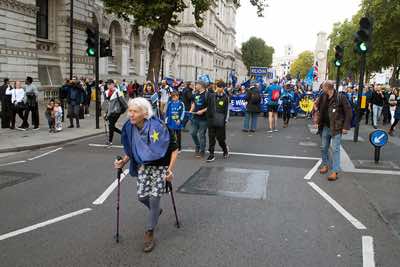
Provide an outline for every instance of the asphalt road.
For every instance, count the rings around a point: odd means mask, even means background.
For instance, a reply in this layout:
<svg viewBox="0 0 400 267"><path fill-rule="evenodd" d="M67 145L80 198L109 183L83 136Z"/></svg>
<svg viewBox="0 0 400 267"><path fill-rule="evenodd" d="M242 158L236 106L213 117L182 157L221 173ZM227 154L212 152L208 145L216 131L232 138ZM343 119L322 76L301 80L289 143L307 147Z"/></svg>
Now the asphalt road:
<svg viewBox="0 0 400 267"><path fill-rule="evenodd" d="M228 140L232 156L224 161L219 153L215 162L207 163L194 157L190 136L185 132L183 142L184 150L179 156L174 183L178 211L182 225L181 229L174 228L174 215L169 195L164 195L162 205L164 210L156 232L157 246L150 255L141 252L147 211L136 199L136 183L134 178L128 176L122 181L121 198L121 244L114 241L116 214L116 190L100 205L92 204L115 181L116 173L112 166L115 156L123 153L120 147L108 148L90 146L104 143L104 137L86 139L62 146L0 156L0 266L261 266L400 266L400 246L397 202L391 200L397 197L395 189L400 186L395 180L399 176L381 177L365 174L343 173L337 182L331 183L314 171L320 156L318 137L310 133L306 121L300 119L293 122L288 129L282 129L279 133L269 134L261 130L251 135L241 132L241 118L234 118L229 125ZM386 191L385 185L376 180L390 182L391 190ZM58 218L63 215L72 216L68 218ZM261 117L259 123L263 126Z"/></svg>

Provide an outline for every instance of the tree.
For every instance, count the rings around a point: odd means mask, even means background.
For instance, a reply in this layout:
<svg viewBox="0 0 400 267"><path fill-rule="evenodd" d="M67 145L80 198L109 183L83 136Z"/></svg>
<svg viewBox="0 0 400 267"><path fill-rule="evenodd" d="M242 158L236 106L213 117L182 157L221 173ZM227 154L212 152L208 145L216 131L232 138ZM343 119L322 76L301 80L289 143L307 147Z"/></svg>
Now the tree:
<svg viewBox="0 0 400 267"><path fill-rule="evenodd" d="M151 29L153 33L149 42L149 52L150 56L149 61L149 71L147 74L147 79L152 80L160 70L162 49L162 46L165 34L170 26L175 26L179 24L178 15L188 7L188 0L103 0L107 12L116 14L119 17L128 21L133 20L134 24L139 27L146 27ZM204 14L210 7L214 0L190 0L190 3L194 8L193 14L198 27L203 27ZM250 3L257 8L257 15L262 16L266 5L265 0L250 0ZM238 8L240 5L240 0L232 0Z"/></svg>
<svg viewBox="0 0 400 267"><path fill-rule="evenodd" d="M300 77L300 78L304 78L306 76L310 69L314 64L314 54L310 51L305 51L300 54L299 55L295 61L291 64L290 69L290 73L292 77L297 77L298 73Z"/></svg>
<svg viewBox="0 0 400 267"><path fill-rule="evenodd" d="M247 42L243 43L241 49L243 62L249 70L251 66L270 67L272 63L272 57L274 52L274 48L267 45L263 39L255 37L251 37Z"/></svg>

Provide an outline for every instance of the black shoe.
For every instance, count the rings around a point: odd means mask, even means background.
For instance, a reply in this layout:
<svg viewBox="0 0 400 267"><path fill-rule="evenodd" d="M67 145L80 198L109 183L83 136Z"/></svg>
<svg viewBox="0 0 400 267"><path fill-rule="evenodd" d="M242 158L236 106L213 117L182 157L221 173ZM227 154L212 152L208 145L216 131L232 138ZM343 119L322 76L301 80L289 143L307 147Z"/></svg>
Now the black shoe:
<svg viewBox="0 0 400 267"><path fill-rule="evenodd" d="M248 132L250 131L247 129L242 129L242 131L247 133Z"/></svg>
<svg viewBox="0 0 400 267"><path fill-rule="evenodd" d="M250 130L251 133L255 133L256 131L252 129L253 130Z"/></svg>
<svg viewBox="0 0 400 267"><path fill-rule="evenodd" d="M76 128L80 128L80 127L79 123L76 127Z"/></svg>
<svg viewBox="0 0 400 267"><path fill-rule="evenodd" d="M69 128L74 128L74 125L70 125L70 126L67 127Z"/></svg>
<svg viewBox="0 0 400 267"><path fill-rule="evenodd" d="M229 153L228 152L224 152L223 154L223 158L226 159L230 158L229 157Z"/></svg>
<svg viewBox="0 0 400 267"><path fill-rule="evenodd" d="M33 130L37 130L41 129L37 126L38 127L34 127Z"/></svg>
<svg viewBox="0 0 400 267"><path fill-rule="evenodd" d="M214 154L210 154L206 161L209 162L215 161L215 158Z"/></svg>
<svg viewBox="0 0 400 267"><path fill-rule="evenodd" d="M378 127L374 125L373 127L374 129L378 129Z"/></svg>

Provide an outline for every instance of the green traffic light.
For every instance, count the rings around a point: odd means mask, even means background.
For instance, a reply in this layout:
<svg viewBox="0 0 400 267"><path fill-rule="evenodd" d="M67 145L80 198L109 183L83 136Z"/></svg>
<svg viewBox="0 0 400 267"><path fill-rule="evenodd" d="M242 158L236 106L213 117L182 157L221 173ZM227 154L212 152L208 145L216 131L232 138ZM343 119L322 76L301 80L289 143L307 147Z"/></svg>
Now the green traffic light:
<svg viewBox="0 0 400 267"><path fill-rule="evenodd" d="M336 67L341 67L342 63L340 60L335 60L334 64L335 64Z"/></svg>
<svg viewBox="0 0 400 267"><path fill-rule="evenodd" d="M367 52L368 48L367 44L365 42L361 42L358 46L360 51L363 52Z"/></svg>
<svg viewBox="0 0 400 267"><path fill-rule="evenodd" d="M87 51L86 50L88 56L95 56L95 49L93 48L88 48Z"/></svg>

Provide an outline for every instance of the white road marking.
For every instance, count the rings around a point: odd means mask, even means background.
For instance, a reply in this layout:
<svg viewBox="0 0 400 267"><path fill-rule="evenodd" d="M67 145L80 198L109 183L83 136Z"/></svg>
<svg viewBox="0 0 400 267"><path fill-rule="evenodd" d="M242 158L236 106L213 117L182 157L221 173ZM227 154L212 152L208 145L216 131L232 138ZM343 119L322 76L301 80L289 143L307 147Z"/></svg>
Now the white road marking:
<svg viewBox="0 0 400 267"><path fill-rule="evenodd" d="M368 236L362 236L362 249L363 263L363 267L375 267L374 251L373 238L374 237Z"/></svg>
<svg viewBox="0 0 400 267"><path fill-rule="evenodd" d="M103 144L89 144L89 147L102 147L117 148L123 148L123 146L121 145L113 145L111 146Z"/></svg>
<svg viewBox="0 0 400 267"><path fill-rule="evenodd" d="M345 172L356 173L371 174L375 174L392 175L399 175L400 177L400 171L382 170L363 169L355 169L357 168L350 170L345 170Z"/></svg>
<svg viewBox="0 0 400 267"><path fill-rule="evenodd" d="M47 152L35 157L29 159L27 160L32 161L34 160L45 156L58 151L64 148L61 147L56 149L55 149Z"/></svg>
<svg viewBox="0 0 400 267"><path fill-rule="evenodd" d="M281 155L263 154L248 153L236 152L229 152L230 155L236 155L247 156L260 157L273 158L292 159L311 160L315 161L316 160L320 160L320 158L307 157L299 156L293 156ZM195 150L189 149L183 149L182 152L195 152ZM224 153L221 151L216 151L215 153L220 154Z"/></svg>
<svg viewBox="0 0 400 267"><path fill-rule="evenodd" d="M0 235L0 241L25 233L44 227L48 225L53 224L58 222L75 216L80 215L92 210L91 208L87 208L85 209L79 210L50 220L43 222L27 227L11 232L6 234Z"/></svg>
<svg viewBox="0 0 400 267"><path fill-rule="evenodd" d="M0 167L5 166L18 164L22 163L26 163L26 161L24 160L21 161L11 162L10 163L0 164Z"/></svg>
<svg viewBox="0 0 400 267"><path fill-rule="evenodd" d="M321 158L309 172L308 172L304 178L306 180L310 180L314 174L315 174L322 162Z"/></svg>
<svg viewBox="0 0 400 267"><path fill-rule="evenodd" d="M96 205L100 205L104 203L104 202L117 186L118 184L118 179L116 179L103 193L102 195L95 200L92 204ZM120 182L124 181L123 180L127 175L129 171L127 168L121 175L121 176Z"/></svg>
<svg viewBox="0 0 400 267"><path fill-rule="evenodd" d="M345 171L355 169L355 167L348 154L343 147L342 145L340 148L340 164L343 170Z"/></svg>
<svg viewBox="0 0 400 267"><path fill-rule="evenodd" d="M360 230L363 230L367 229L363 224L348 212L338 203L332 198L329 195L313 182L308 182L308 184L326 200L343 216L351 223L353 224L353 226Z"/></svg>

